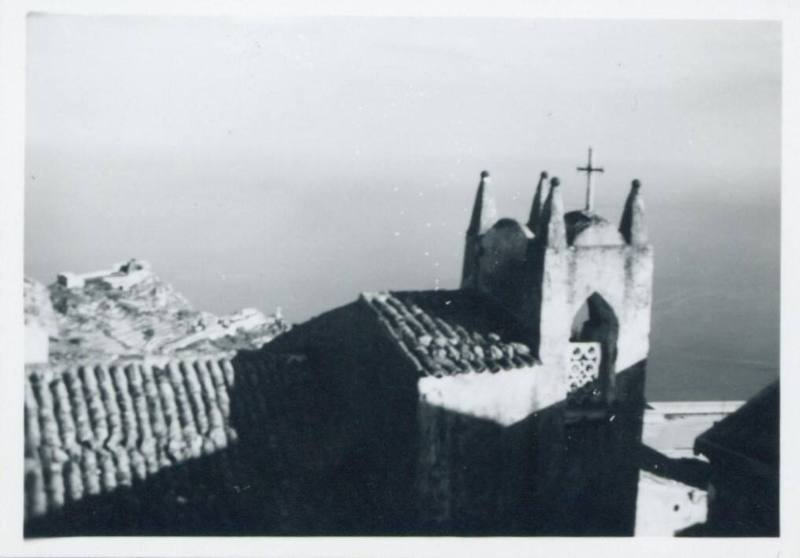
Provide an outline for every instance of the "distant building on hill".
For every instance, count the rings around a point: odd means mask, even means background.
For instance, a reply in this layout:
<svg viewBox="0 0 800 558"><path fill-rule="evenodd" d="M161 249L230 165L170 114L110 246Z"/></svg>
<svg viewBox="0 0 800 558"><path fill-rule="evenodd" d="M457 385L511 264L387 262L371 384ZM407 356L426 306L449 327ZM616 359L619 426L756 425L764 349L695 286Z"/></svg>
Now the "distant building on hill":
<svg viewBox="0 0 800 558"><path fill-rule="evenodd" d="M151 267L149 263L142 260L132 259L124 263L118 264L110 269L96 271L79 274L65 272L57 274L57 284L70 289L82 288L89 282L99 282L113 289L127 289L151 275Z"/></svg>

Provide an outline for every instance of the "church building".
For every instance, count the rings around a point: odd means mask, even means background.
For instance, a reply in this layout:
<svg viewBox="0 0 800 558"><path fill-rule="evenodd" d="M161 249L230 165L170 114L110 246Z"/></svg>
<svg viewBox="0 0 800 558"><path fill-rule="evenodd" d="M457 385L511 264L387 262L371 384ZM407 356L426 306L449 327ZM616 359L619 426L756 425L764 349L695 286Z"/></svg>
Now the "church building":
<svg viewBox="0 0 800 558"><path fill-rule="evenodd" d="M592 210L590 181L585 209L564 213L559 180L554 177L546 191L546 173L541 175L527 224L496 217L488 172L483 172L466 234L462 287L456 290L364 293L354 302L302 324L264 348L269 352L301 352L347 395L340 404L353 409L344 427L356 452L344 462L340 479L349 479L348 468L357 462L363 469L350 480L363 491L367 487L369 507L352 513L386 518L378 530L390 533L406 528L423 533L546 534L632 534L638 476L638 447L641 436L645 366L649 345L653 252L648 242L639 182L634 180L618 228Z"/></svg>
<svg viewBox="0 0 800 558"><path fill-rule="evenodd" d="M634 180L617 226L593 212L590 161L586 208L565 213L559 180L541 173L527 224L496 216L489 173L482 172L465 239L463 272L460 289L363 293L354 301L300 324L255 352L244 352L206 361L86 366L61 372L40 368L28 372L26 407L26 503L34 533L62 533L79 514L86 533L190 534L194 534L451 535L633 535L651 308L653 250L648 241L639 182ZM62 523L47 523L54 512Z"/></svg>

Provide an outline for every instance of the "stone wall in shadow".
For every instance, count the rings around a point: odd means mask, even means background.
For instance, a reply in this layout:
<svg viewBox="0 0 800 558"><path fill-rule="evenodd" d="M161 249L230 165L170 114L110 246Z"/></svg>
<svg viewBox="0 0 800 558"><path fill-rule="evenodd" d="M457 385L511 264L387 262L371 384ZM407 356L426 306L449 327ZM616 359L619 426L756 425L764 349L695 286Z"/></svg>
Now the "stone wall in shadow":
<svg viewBox="0 0 800 558"><path fill-rule="evenodd" d="M565 420L565 404L561 403L545 409L510 427L424 404L420 410L421 448L418 493L422 522L418 527L420 534L465 535L539 535L562 536L595 535L632 535L634 531L643 409L643 395L645 362L641 363L617 375L617 400L604 419Z"/></svg>

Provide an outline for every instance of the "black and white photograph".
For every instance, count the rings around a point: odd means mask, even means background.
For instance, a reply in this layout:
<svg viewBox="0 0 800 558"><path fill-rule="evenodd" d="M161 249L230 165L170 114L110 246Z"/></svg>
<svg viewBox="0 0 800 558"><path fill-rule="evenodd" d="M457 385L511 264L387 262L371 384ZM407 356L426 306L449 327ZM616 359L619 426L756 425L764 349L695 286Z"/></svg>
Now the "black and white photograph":
<svg viewBox="0 0 800 558"><path fill-rule="evenodd" d="M21 437L7 451L24 455L16 482L25 544L90 537L183 538L337 537L514 538L776 539L791 530L782 512L781 392L781 319L781 250L784 27L776 19L683 19L322 14L83 13L32 10L25 15L22 259L16 320L24 319L24 370L15 370Z"/></svg>

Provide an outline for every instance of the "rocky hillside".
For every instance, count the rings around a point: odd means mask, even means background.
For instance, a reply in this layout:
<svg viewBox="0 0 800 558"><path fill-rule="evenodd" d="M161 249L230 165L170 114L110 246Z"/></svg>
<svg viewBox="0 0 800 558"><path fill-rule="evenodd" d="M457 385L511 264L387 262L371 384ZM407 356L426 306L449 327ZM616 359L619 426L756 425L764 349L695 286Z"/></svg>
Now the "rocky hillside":
<svg viewBox="0 0 800 558"><path fill-rule="evenodd" d="M58 333L58 321L50 299L48 290L44 285L26 277L24 280L24 311L25 325L41 328L51 336L56 336Z"/></svg>
<svg viewBox="0 0 800 558"><path fill-rule="evenodd" d="M213 314L195 310L187 300L169 284L158 278L146 262L133 260L105 271L82 275L61 274L56 282L46 287L29 279L25 281L25 324L44 329L50 337L49 358L51 362L76 362L88 359L110 359L148 355L171 355L257 348L289 328L279 314L267 317L256 309L246 309L228 316L218 317Z"/></svg>

